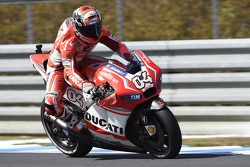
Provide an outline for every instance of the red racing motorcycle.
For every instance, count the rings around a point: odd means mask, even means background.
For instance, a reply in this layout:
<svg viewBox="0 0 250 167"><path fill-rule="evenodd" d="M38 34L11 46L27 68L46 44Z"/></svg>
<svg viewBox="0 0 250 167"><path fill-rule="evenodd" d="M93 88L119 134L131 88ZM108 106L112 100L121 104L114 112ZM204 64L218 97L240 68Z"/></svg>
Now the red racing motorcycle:
<svg viewBox="0 0 250 167"><path fill-rule="evenodd" d="M41 120L46 133L54 145L62 152L67 155L74 157L79 157L84 156L90 152L93 147L129 152L144 153L148 153L157 158L174 158L179 154L182 143L182 138L180 129L176 119L165 103L159 96L161 91L162 79L161 69L141 51L133 51L133 54L139 64L123 63L112 57L109 59L96 56L90 56L86 57L83 65L84 69L84 73L90 81L106 89L104 97L97 99L92 96L70 86L68 86L63 99L66 109L73 113L85 125L85 129L80 133L73 132L70 125L54 116L46 114L43 100L41 107ZM47 81L46 70L48 57L48 53L39 52L30 56L30 58L35 68L42 76L45 82ZM41 46L36 47L41 51Z"/></svg>

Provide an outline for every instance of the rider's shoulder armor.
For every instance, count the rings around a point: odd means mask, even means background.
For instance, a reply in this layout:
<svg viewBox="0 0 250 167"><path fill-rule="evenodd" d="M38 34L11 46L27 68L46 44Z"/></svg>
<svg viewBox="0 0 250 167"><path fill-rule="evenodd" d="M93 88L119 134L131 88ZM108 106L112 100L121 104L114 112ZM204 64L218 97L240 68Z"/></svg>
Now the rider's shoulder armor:
<svg viewBox="0 0 250 167"><path fill-rule="evenodd" d="M59 37L63 35L69 34L74 35L73 25L73 21L71 17L68 18L64 21L60 27L58 32L57 37Z"/></svg>

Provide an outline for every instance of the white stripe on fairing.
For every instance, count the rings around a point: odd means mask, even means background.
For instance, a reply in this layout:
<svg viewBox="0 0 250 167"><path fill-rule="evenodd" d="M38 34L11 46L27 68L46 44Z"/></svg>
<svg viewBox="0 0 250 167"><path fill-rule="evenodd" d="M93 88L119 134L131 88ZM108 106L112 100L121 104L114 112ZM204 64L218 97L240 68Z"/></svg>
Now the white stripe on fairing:
<svg viewBox="0 0 250 167"><path fill-rule="evenodd" d="M110 135L102 134L92 130L90 130L92 135L96 137L105 141L113 142L117 143L118 142L122 144L123 145L131 147L137 147L128 140L121 140L112 135L113 134L108 131L106 132L110 133ZM105 151L105 149L97 148L93 147L95 148L95 150L101 151L99 152L104 151ZM113 152L113 150L109 150L110 153L110 151Z"/></svg>
<svg viewBox="0 0 250 167"><path fill-rule="evenodd" d="M117 73L113 71L106 67L104 67L103 70L111 73L114 74L123 80L124 86L125 88L130 90L135 91L139 93L140 93L140 92L130 87L129 87L128 83L128 79L129 81L130 79L123 76L118 75Z"/></svg>
<svg viewBox="0 0 250 167"><path fill-rule="evenodd" d="M121 109L117 108L119 109L113 108L102 106L103 108L111 112L113 112L121 115L125 115L129 116L131 112L131 111L123 109L119 108Z"/></svg>
<svg viewBox="0 0 250 167"><path fill-rule="evenodd" d="M143 61L148 68L152 71L153 71L155 80L155 83L157 83L156 76L157 78L156 70L147 64L146 61ZM140 55L136 52L135 51L135 55L140 57L142 59ZM142 52L142 54L143 54L143 53ZM145 56L146 56L146 55L145 54ZM147 70L147 72L148 72L148 71Z"/></svg>
<svg viewBox="0 0 250 167"><path fill-rule="evenodd" d="M44 71L44 68L40 69L40 68L39 64L33 61L33 59L30 59L36 70L38 70L38 71L42 76L45 80L46 79L46 75ZM36 67L37 67L37 68L36 69Z"/></svg>
<svg viewBox="0 0 250 167"><path fill-rule="evenodd" d="M115 112L119 112L118 111L122 114L128 114L132 112L129 110L123 109L125 108L120 108L106 107L105 105L105 108L109 109Z"/></svg>

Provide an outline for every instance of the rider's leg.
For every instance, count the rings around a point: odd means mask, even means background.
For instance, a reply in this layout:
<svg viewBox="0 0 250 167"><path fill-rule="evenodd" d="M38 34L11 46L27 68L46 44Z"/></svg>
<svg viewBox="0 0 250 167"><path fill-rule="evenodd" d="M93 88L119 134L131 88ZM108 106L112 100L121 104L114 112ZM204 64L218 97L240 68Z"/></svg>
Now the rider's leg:
<svg viewBox="0 0 250 167"><path fill-rule="evenodd" d="M54 115L57 117L59 117L63 115L64 107L64 105L62 101L61 100L65 92L67 84L66 83L63 76L63 70L57 70L49 72L48 81L46 87L45 106L45 111L50 115Z"/></svg>
<svg viewBox="0 0 250 167"><path fill-rule="evenodd" d="M68 124L73 130L74 131L78 132L82 130L84 127L83 123L79 121L78 117L73 115L72 112L69 111L64 109L64 103L62 102L62 98L64 94L67 87L67 85L63 75L63 70L58 70L56 71L52 71L49 75L46 89L45 104L45 111L49 114L55 115L57 117L67 122Z"/></svg>

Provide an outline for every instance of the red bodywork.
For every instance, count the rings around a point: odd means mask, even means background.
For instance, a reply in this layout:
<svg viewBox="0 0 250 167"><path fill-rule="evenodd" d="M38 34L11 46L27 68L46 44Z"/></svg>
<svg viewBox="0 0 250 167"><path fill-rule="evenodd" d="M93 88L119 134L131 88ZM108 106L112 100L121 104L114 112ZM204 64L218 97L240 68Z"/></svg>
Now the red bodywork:
<svg viewBox="0 0 250 167"><path fill-rule="evenodd" d="M133 52L135 56L141 64L141 72L146 71L146 76L151 78L151 82L147 83L144 76L140 76L140 72L135 74L130 74L126 72L126 66L120 62L114 59L107 59L102 57L94 56L89 56L84 59L82 66L83 68L79 67L81 73L86 76L89 80L93 82L97 85L103 85L107 82L114 88L115 92L114 94L106 98L99 101L99 105L115 109L116 108L128 110L133 111L135 107L153 97L158 95L161 91L161 69L152 61L141 51ZM48 57L48 54L35 54L31 55L31 59L34 65L40 69L38 70L44 77L45 73L43 66L44 62ZM143 94L152 87L155 89L154 93L150 94L145 97ZM151 85L147 88L137 88L135 82L141 86L141 84L148 84ZM136 76L138 79L133 82L133 80ZM142 81L141 83L140 78Z"/></svg>
<svg viewBox="0 0 250 167"><path fill-rule="evenodd" d="M141 71L134 74L126 73L126 66L117 60L113 59L108 59L101 57L91 55L85 58L84 59L83 64L81 64L82 68L79 66L79 71L88 78L91 82L93 82L97 85L103 85L107 83L115 89L114 93L109 96L105 98L100 100L97 104L106 110L115 114L123 116L128 117L131 113L137 106L154 97L159 95L161 91L161 69L153 62L141 51L134 51L133 53L137 60L141 66ZM46 81L46 73L44 67L48 58L48 54L35 54L31 56L31 60L36 68L39 72L44 78ZM118 139L123 140L127 140L127 138L123 136L113 134L97 127L87 122L87 127L99 133L104 134L108 134L113 136Z"/></svg>
<svg viewBox="0 0 250 167"><path fill-rule="evenodd" d="M140 72L135 74L130 74L126 72L126 66L117 60L111 59L108 61L104 58L91 57L93 56L88 57L84 63L83 67L86 67L81 71L86 74L87 74L88 78L96 84L99 85L104 85L107 81L115 90L115 94L111 95L111 96L100 101L99 105L111 108L121 108L127 110L133 111L135 107L153 97L158 95L161 91L161 69L153 62L141 51L135 51L135 55L140 61L142 67L142 71L146 71L147 77L151 77L152 81L151 83L148 83L150 85L147 90L147 88L142 89L138 89L133 82L134 77L139 77ZM155 88L155 92L152 94L146 96L145 98L143 94L150 88ZM140 84L141 81L134 81ZM147 83L141 83L146 85Z"/></svg>

